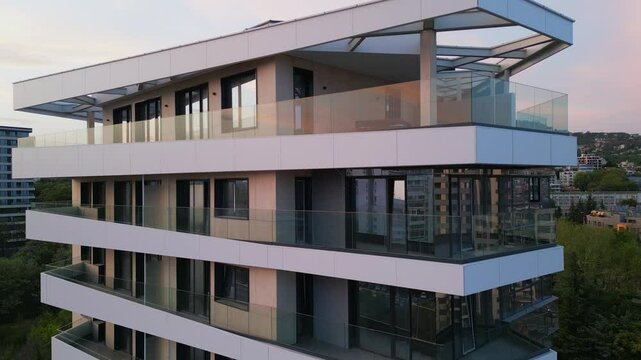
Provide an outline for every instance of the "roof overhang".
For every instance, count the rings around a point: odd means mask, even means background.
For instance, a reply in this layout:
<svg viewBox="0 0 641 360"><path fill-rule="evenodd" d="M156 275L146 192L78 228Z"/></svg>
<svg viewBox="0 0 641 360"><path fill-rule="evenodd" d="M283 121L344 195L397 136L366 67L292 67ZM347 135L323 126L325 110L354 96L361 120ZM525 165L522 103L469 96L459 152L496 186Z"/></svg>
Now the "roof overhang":
<svg viewBox="0 0 641 360"><path fill-rule="evenodd" d="M24 111L86 120L88 111L96 113L96 120L101 121L101 105L122 97L141 93L206 71L249 60L286 53L304 57L348 56L352 54L369 59L379 57L416 58L419 53L419 32L427 28L440 32L514 26L519 26L534 32L532 36L489 47L437 46L438 71L465 70L483 71L498 76L506 73L515 74L571 45L573 33L573 20L531 0L381 0L299 19L282 22L271 22L230 35L190 44L14 83L14 109Z"/></svg>

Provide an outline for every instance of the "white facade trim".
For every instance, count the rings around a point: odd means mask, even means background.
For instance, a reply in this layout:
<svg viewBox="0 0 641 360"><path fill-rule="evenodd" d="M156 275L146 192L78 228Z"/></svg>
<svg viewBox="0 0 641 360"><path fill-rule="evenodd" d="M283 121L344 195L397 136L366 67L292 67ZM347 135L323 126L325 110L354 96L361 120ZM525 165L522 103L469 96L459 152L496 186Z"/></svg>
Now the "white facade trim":
<svg viewBox="0 0 641 360"><path fill-rule="evenodd" d="M105 248L225 263L238 265L305 273L336 278L362 281L455 295L469 295L516 282L563 271L563 248L559 246L509 255L463 264L354 253L275 245L268 243L250 242L199 235L86 219L35 211L27 211L26 237L30 239L52 242Z"/></svg>
<svg viewBox="0 0 641 360"><path fill-rule="evenodd" d="M60 340L54 336L51 339L51 360L94 360L99 358L92 356L92 355L66 343Z"/></svg>
<svg viewBox="0 0 641 360"><path fill-rule="evenodd" d="M269 137L168 141L163 142L49 147L15 148L13 154L13 178L36 178L194 173L206 173L236 171L266 171L374 167L461 165L492 164L498 166L571 166L576 164L576 138L566 135L480 126L457 126L451 127L406 129L400 130L326 134L273 136Z"/></svg>
<svg viewBox="0 0 641 360"><path fill-rule="evenodd" d="M204 41L50 75L15 83L13 87L14 97L14 109L25 109L29 107L132 85L216 68L235 63L291 51L332 41L351 38L359 35L474 9L478 9L498 16L509 21L568 44L572 43L574 21L531 0L385 0L372 2L304 18L284 22Z"/></svg>

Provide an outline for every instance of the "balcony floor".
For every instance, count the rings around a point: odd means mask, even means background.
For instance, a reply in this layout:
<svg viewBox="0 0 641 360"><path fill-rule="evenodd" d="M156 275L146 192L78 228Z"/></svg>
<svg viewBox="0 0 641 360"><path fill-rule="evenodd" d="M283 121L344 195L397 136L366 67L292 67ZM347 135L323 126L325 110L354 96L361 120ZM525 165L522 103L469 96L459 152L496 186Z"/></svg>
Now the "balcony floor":
<svg viewBox="0 0 641 360"><path fill-rule="evenodd" d="M462 358L465 360L500 360L529 359L539 348L515 336L502 336L501 338L495 339Z"/></svg>

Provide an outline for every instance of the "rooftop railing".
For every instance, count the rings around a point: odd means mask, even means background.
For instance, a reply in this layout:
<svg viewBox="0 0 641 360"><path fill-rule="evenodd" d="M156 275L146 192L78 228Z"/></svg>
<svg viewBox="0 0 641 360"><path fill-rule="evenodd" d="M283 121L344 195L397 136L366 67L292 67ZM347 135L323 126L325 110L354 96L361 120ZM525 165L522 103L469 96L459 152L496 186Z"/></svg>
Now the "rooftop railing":
<svg viewBox="0 0 641 360"><path fill-rule="evenodd" d="M454 324L442 330L438 342L429 341L418 336L408 336L312 315L251 303L244 303L215 296L207 292L200 293L144 282L139 282L101 275L93 270L94 264L79 262L72 264L57 264L46 272L50 275L95 289L221 329L248 336L329 359L345 359L381 357L386 358L447 360L463 358L454 348L457 344L452 331ZM529 359L547 350L547 347L528 337L527 329L507 324L502 324L481 330L485 345L476 350L480 352L491 351L491 358L499 360ZM374 348L362 349L354 342L355 337L378 345ZM68 339L84 345L85 338ZM303 329L314 329L310 332L300 331ZM419 311L430 311L431 309L415 309Z"/></svg>
<svg viewBox="0 0 641 360"><path fill-rule="evenodd" d="M297 99L170 117L166 117L52 134L32 136L18 140L19 147L46 147L76 145L148 142L312 134L338 133L476 124L552 132L567 133L568 111L567 95L552 91L470 73L454 73L440 76L432 83L436 96L426 104L421 105L420 80ZM421 106L436 107L431 120L427 115L421 116Z"/></svg>
<svg viewBox="0 0 641 360"><path fill-rule="evenodd" d="M555 226L554 209L521 210L505 213L462 216L398 214L353 212L202 208L173 208L118 206L70 206L66 204L34 204L34 210L55 214L215 237L321 249L358 252L390 256L402 256L460 262L549 246L555 242Z"/></svg>

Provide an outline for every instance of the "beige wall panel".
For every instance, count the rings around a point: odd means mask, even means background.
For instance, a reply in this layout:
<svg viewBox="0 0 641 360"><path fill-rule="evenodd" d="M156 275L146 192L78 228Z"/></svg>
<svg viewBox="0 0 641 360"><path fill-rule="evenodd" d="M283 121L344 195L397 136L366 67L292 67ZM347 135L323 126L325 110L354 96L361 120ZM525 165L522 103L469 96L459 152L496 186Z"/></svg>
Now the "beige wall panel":
<svg viewBox="0 0 641 360"><path fill-rule="evenodd" d="M105 277L106 275L105 281L105 285L109 288L113 288L114 286L113 282L114 272L114 258L115 254L113 249L106 249L105 252Z"/></svg>
<svg viewBox="0 0 641 360"><path fill-rule="evenodd" d="M115 331L114 324L112 323L106 322L105 325L105 344L108 348L113 349L114 349L115 336Z"/></svg>
<svg viewBox="0 0 641 360"><path fill-rule="evenodd" d="M81 246L79 245L72 245L72 263L75 263L73 264L80 262L81 254Z"/></svg>

